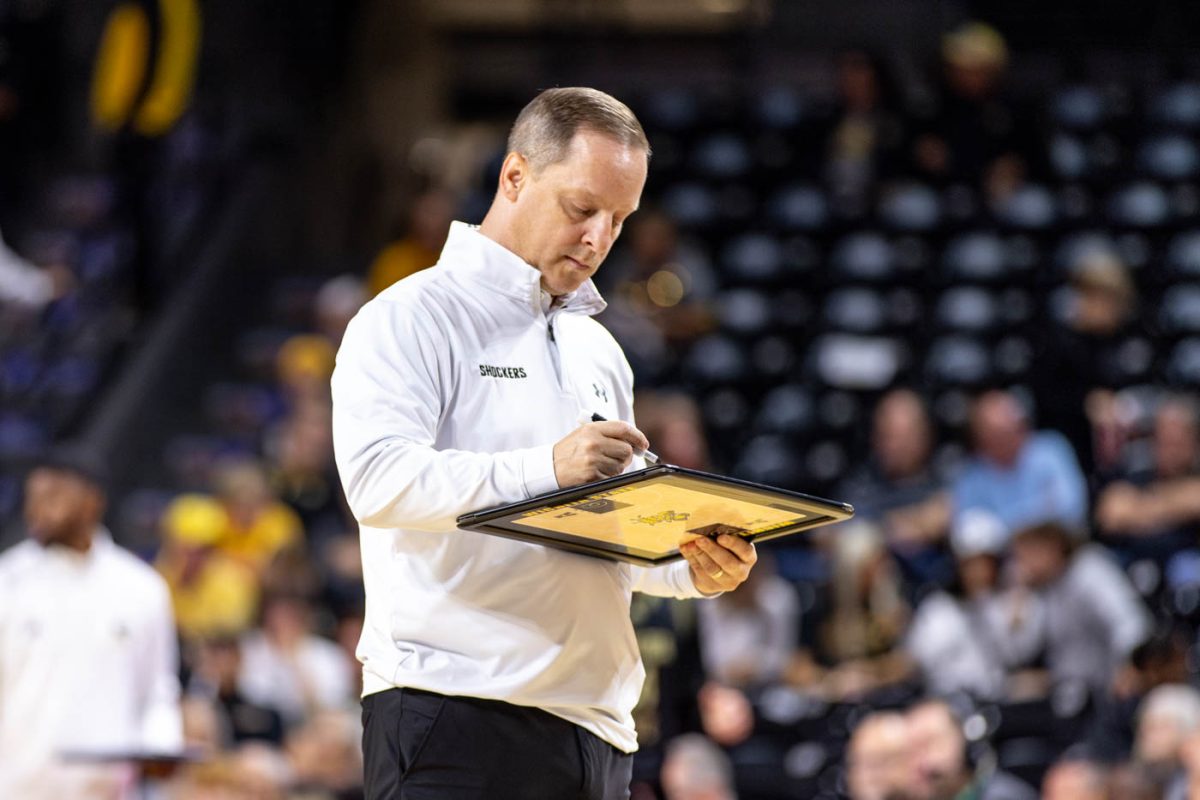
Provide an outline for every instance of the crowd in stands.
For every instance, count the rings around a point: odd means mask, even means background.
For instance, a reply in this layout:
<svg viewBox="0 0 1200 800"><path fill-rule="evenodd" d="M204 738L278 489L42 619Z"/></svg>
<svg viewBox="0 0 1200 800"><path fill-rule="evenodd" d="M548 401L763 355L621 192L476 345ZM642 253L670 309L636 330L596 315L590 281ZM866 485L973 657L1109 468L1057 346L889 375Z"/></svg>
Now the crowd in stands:
<svg viewBox="0 0 1200 800"><path fill-rule="evenodd" d="M1082 80L1035 104L1005 85L1006 45L992 29L972 24L947 36L936 87L919 93L893 85L879 59L857 51L836 58L832 98L775 90L728 107L685 92L665 92L635 103L655 150L645 206L597 277L610 306L600 318L622 342L639 382L637 422L664 461L828 495L855 504L856 519L799 541L764 545L751 580L736 592L696 604L635 595L632 612L648 677L636 717L641 740L632 795L637 800L810 797L897 800L1061 798L1184 798L1200 792L1200 649L1200 405L1188 391L1200 375L1199 232L1190 229L1200 175L1200 84L1181 79L1134 94ZM185 432L164 448L167 471L151 517L162 542L152 561L170 586L181 644L185 739L201 757L164 785L168 798L351 798L361 791L356 645L364 611L356 528L346 513L332 459L328 382L343 327L368 296L435 260L455 209L480 205L437 188L417 199L403 237L383 250L365 277L280 283L276 319L243 337L236 371L205 398L212 430Z"/></svg>

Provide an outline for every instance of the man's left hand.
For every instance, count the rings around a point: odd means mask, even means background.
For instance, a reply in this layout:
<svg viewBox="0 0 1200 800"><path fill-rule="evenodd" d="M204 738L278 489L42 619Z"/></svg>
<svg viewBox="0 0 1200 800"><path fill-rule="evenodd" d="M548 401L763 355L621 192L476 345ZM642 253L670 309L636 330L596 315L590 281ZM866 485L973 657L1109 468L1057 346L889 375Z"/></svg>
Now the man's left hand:
<svg viewBox="0 0 1200 800"><path fill-rule="evenodd" d="M680 550L689 563L694 584L701 593L708 594L731 591L745 581L758 558L753 544L736 535L722 534L714 540L702 536L685 543Z"/></svg>

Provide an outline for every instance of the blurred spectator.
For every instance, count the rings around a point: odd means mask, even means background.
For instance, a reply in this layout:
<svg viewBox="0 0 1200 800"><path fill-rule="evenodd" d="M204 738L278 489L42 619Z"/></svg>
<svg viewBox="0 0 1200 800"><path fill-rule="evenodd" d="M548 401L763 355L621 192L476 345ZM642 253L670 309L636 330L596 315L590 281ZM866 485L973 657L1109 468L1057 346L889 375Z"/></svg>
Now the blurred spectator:
<svg viewBox="0 0 1200 800"><path fill-rule="evenodd" d="M967 741L958 718L948 703L937 700L926 700L910 708L906 714L909 757L908 792L901 795L908 800L953 800L964 797L972 797L981 800L1034 800L1038 795L1033 789L1011 775L998 771L987 774L974 768L968 758Z"/></svg>
<svg viewBox="0 0 1200 800"><path fill-rule="evenodd" d="M667 745L661 776L664 800L736 800L732 767L725 753L702 735L693 733L680 736L670 741Z"/></svg>
<svg viewBox="0 0 1200 800"><path fill-rule="evenodd" d="M1073 681L1102 694L1110 690L1119 671L1127 664L1134 649L1149 637L1151 630L1150 615L1126 576L1102 548L1081 542L1077 531L1052 522L1021 529L1013 536L1012 545L1014 573L1019 582L1039 592L1045 608L1045 661L1055 682Z"/></svg>
<svg viewBox="0 0 1200 800"><path fill-rule="evenodd" d="M289 797L286 790L293 778L287 758L276 749L257 743L249 743L216 759L194 765L186 769L172 782L168 791L171 800L283 800Z"/></svg>
<svg viewBox="0 0 1200 800"><path fill-rule="evenodd" d="M362 764L360 741L361 729L355 713L351 711L326 711L316 714L287 738L286 752L293 776L293 795L305 792L337 798L361 796Z"/></svg>
<svg viewBox="0 0 1200 800"><path fill-rule="evenodd" d="M353 703L352 687L354 683L350 668L336 644L314 633L311 600L301 592L266 588L262 602L262 626L242 641L242 660L238 684L241 692L254 703L279 709L288 727L299 724L310 715L320 710L340 710Z"/></svg>
<svg viewBox="0 0 1200 800"><path fill-rule="evenodd" d="M1134 762L1117 765L1110 771L1108 800L1161 800L1164 796L1163 787L1143 765Z"/></svg>
<svg viewBox="0 0 1200 800"><path fill-rule="evenodd" d="M697 628L697 606L635 592L631 601L631 614L646 675L640 698L633 711L639 746L639 755L635 758L633 783L636 790L657 783L660 769L658 747L663 741L697 726L696 696L704 680ZM638 426L648 438L653 449L665 463L701 470L709 470L708 447L696 402L689 395L670 391L645 391L637 394L634 414Z"/></svg>
<svg viewBox="0 0 1200 800"><path fill-rule="evenodd" d="M715 682L710 681L701 688L697 696L698 708L703 731L716 742L725 747L732 747L744 741L753 733L755 725L755 713L753 705L745 693L738 689L721 685Z"/></svg>
<svg viewBox="0 0 1200 800"><path fill-rule="evenodd" d="M41 267L27 261L14 251L0 237L0 301L38 309L69 291L76 284L71 271L63 264L51 264Z"/></svg>
<svg viewBox="0 0 1200 800"><path fill-rule="evenodd" d="M355 697L361 697L362 681L362 671L356 655L357 644L361 637L365 614L365 599L361 598L356 606L335 607L338 615L335 627L334 640L342 651L343 659L349 667L352 677L353 688L352 693ZM361 590L361 576L358 584Z"/></svg>
<svg viewBox="0 0 1200 800"><path fill-rule="evenodd" d="M329 383L335 360L335 346L323 336L314 334L297 334L288 339L281 347L276 357L276 369L278 384L282 392L286 407L295 410L312 406L328 409L331 404Z"/></svg>
<svg viewBox="0 0 1200 800"><path fill-rule="evenodd" d="M213 757L225 747L225 737L222 722L215 707L207 698L185 694L181 703L184 749L203 758Z"/></svg>
<svg viewBox="0 0 1200 800"><path fill-rule="evenodd" d="M1200 797L1200 734L1193 734L1186 738L1180 749L1179 755L1184 771L1175 778L1163 796L1168 800L1191 800L1196 797ZM1116 796L1112 796L1109 800L1116 800Z"/></svg>
<svg viewBox="0 0 1200 800"><path fill-rule="evenodd" d="M764 554L746 582L733 591L726 593L699 607L699 632L705 674L714 680L726 685L742 688L759 687L780 680L795 654L800 626L799 600L795 588L777 574L769 557Z"/></svg>
<svg viewBox="0 0 1200 800"><path fill-rule="evenodd" d="M269 457L268 468L271 487L277 497L297 514L309 541L316 549L327 540L345 532L348 528L347 517L333 460L331 415L328 407L308 406L292 411L273 431L264 447Z"/></svg>
<svg viewBox="0 0 1200 800"><path fill-rule="evenodd" d="M825 690L838 699L860 698L874 689L908 679L912 667L901 646L903 634L909 619L909 608L903 597L897 571L877 530L868 523L841 527L832 542L831 606L827 617L820 623L818 637L821 660L832 665L824 679Z"/></svg>
<svg viewBox="0 0 1200 800"><path fill-rule="evenodd" d="M317 294L314 304L316 330L335 346L339 345L347 325L368 298L363 283L358 277L351 275L341 275L324 282Z"/></svg>
<svg viewBox="0 0 1200 800"><path fill-rule="evenodd" d="M288 547L302 542L304 533L300 517L273 495L262 466L249 458L228 461L218 466L213 479L217 495L228 517L228 526L219 544L221 551L251 566L256 572L261 573L275 554Z"/></svg>
<svg viewBox="0 0 1200 800"><path fill-rule="evenodd" d="M691 605L635 593L631 601L631 615L646 676L638 702L632 712L638 732L639 756L635 758L633 784L656 784L661 758L660 746L665 740L697 726L695 699L704 679L697 639L695 610ZM353 641L349 653L353 656Z"/></svg>
<svg viewBox="0 0 1200 800"><path fill-rule="evenodd" d="M971 414L971 430L975 453L953 486L954 515L976 508L990 512L1002 521L1009 532L1041 522L1053 521L1081 530L1087 520L1087 490L1085 481L1070 446L1060 434L1050 431L1031 432L1026 414L1017 399L1008 392L992 391L984 394L975 401Z"/></svg>
<svg viewBox="0 0 1200 800"><path fill-rule="evenodd" d="M1107 800L1108 796L1106 775L1104 769L1098 764L1081 760L1065 760L1056 764L1047 772L1042 785L1042 800Z"/></svg>
<svg viewBox="0 0 1200 800"><path fill-rule="evenodd" d="M989 513L974 509L965 513L956 523L951 540L957 564L957 579L949 591L938 591L927 596L918 607L906 637L906 650L921 669L927 691L942 696L963 691L976 698L998 700L1006 698L1006 670L1032 658L1040 644L1042 611L1026 593L1001 588L1000 573L1007 535L1003 525Z"/></svg>
<svg viewBox="0 0 1200 800"><path fill-rule="evenodd" d="M913 146L913 158L918 171L935 180L975 184L979 182L994 202L1009 195L1026 177L1028 157L1035 149L1032 131L1012 101L1001 96L1001 83L1008 61L1008 49L1002 37L993 27L977 22L969 22L946 34L942 44L943 79L932 114L918 122L918 133Z"/></svg>
<svg viewBox="0 0 1200 800"><path fill-rule="evenodd" d="M1129 664L1118 676L1114 695L1103 699L1087 732L1086 751L1089 756L1102 763L1115 763L1128 758L1132 750L1135 722L1139 709L1146 694L1157 687L1168 684L1180 684L1189 681L1188 653L1192 637L1181 624L1161 624L1147 641L1135 648L1131 655Z"/></svg>
<svg viewBox="0 0 1200 800"><path fill-rule="evenodd" d="M903 120L897 112L899 98L888 77L889 73L881 59L859 50L850 50L839 55L837 61L837 86L839 106L826 142L826 181L839 208L852 215L869 207L870 196L879 181L888 177L896 170L904 139Z"/></svg>
<svg viewBox="0 0 1200 800"><path fill-rule="evenodd" d="M434 189L418 195L415 199L404 230L396 240L386 246L378 255L370 267L367 280L367 290L370 296L375 296L396 282L416 272L434 265L438 260L448 234L450 224L454 217L456 208L455 197L444 190Z"/></svg>
<svg viewBox="0 0 1200 800"><path fill-rule="evenodd" d="M253 702L242 693L238 684L242 663L239 636L227 634L215 636L196 642L192 675L188 687L188 697L208 703L218 718L219 730L218 750L223 751L247 741L262 741L277 745L283 742L283 719L275 708Z"/></svg>
<svg viewBox="0 0 1200 800"><path fill-rule="evenodd" d="M1182 747L1188 738L1200 732L1200 692L1188 685L1169 684L1154 688L1146 697L1140 709L1133 755L1135 762L1144 767L1161 791L1177 777L1183 767L1181 756Z"/></svg>
<svg viewBox="0 0 1200 800"><path fill-rule="evenodd" d="M218 549L219 543L229 527L228 517L221 505L211 498L201 495L180 495L164 511L161 525L164 541L155 565L170 587L177 626L181 636L187 639L197 639L220 633L236 633L248 628L257 609L258 586L255 574L249 567Z"/></svg>
<svg viewBox="0 0 1200 800"><path fill-rule="evenodd" d="M1111 250L1089 248L1071 268L1065 314L1055 314L1045 330L1034 365L1034 390L1043 424L1062 433L1073 446L1086 472L1111 473L1120 454L1121 424L1112 391L1129 383L1129 344L1136 327L1137 295L1127 267Z"/></svg>
<svg viewBox="0 0 1200 800"><path fill-rule="evenodd" d="M865 716L854 729L846 748L846 781L850 800L900 800L908 782L908 755L909 738L906 720L903 714L894 712L875 712Z"/></svg>
<svg viewBox="0 0 1200 800"><path fill-rule="evenodd" d="M1154 417L1152 469L1132 474L1106 487L1097 500L1095 514L1100 529L1110 537L1110 543L1127 559L1152 558L1164 566L1178 551L1196 546L1197 523L1200 519L1200 501L1196 496L1200 481L1200 420L1195 403L1189 398L1177 396L1164 399Z"/></svg>
<svg viewBox="0 0 1200 800"><path fill-rule="evenodd" d="M24 515L29 538L0 557L0 798L122 798L132 778L128 767L71 761L64 754L82 756L121 753L177 753L182 746L177 647L167 586L153 569L114 544L102 521L106 501L101 460L80 447L53 451L27 476Z"/></svg>
<svg viewBox="0 0 1200 800"><path fill-rule="evenodd" d="M665 463L697 470L711 470L708 447L698 406L692 397L680 391L640 391L635 398L635 417L638 427L645 434L653 449Z"/></svg>
<svg viewBox="0 0 1200 800"><path fill-rule="evenodd" d="M714 323L710 306L717 288L715 275L704 251L681 235L672 219L662 212L646 209L631 219L629 229L602 269L597 274L597 282L609 306L598 318L620 343L637 375L659 375L675 361L684 347L712 328Z"/></svg>
<svg viewBox="0 0 1200 800"><path fill-rule="evenodd" d="M837 495L854 505L857 519L881 525L891 550L904 570L918 582L948 582L952 568L941 545L950 523L950 497L943 484L933 473L930 462L933 444L933 432L927 409L918 395L909 389L896 389L883 396L874 410L870 459L842 483Z"/></svg>

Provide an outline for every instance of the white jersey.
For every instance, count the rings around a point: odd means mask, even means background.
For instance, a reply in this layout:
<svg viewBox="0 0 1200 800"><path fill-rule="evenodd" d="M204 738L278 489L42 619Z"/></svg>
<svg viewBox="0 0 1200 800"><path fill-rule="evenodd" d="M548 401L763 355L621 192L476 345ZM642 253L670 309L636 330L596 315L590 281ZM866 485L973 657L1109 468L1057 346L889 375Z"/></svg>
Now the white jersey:
<svg viewBox="0 0 1200 800"><path fill-rule="evenodd" d="M438 265L397 283L365 306L347 328L332 381L335 456L349 504L359 522L368 610L357 655L364 665L364 694L403 686L537 707L582 726L627 753L637 749L631 713L645 677L629 613L632 590L682 598L699 596L685 562L648 570L455 528L458 515L558 489L552 462L552 445L577 426L581 413L632 422L632 373L616 341L591 316L605 307L590 281L552 308L543 300L539 271L471 226L454 222Z"/></svg>
<svg viewBox="0 0 1200 800"><path fill-rule="evenodd" d="M0 556L0 797L30 800L76 797L117 798L128 788L129 771L63 759L63 755L168 754L181 752L183 743L177 674L177 647L169 594L165 581L150 567L113 543L107 533L99 532L86 553L24 541Z"/></svg>

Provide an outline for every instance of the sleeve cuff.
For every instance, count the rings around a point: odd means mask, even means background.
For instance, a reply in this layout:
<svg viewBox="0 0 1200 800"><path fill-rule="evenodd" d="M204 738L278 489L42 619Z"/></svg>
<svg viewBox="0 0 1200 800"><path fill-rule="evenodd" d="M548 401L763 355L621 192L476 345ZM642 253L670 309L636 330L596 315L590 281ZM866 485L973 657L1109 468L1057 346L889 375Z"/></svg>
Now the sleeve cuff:
<svg viewBox="0 0 1200 800"><path fill-rule="evenodd" d="M555 474L553 462L553 445L545 445L528 449L523 452L521 459L521 473L527 497L533 497L555 491L560 488Z"/></svg>

